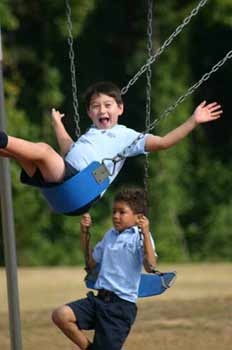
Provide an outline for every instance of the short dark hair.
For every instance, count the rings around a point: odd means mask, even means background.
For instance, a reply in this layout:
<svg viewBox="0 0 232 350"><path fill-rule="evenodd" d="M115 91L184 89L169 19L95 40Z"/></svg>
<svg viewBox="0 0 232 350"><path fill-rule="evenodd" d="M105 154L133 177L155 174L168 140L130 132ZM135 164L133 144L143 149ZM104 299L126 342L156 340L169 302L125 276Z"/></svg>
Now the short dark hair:
<svg viewBox="0 0 232 350"><path fill-rule="evenodd" d="M132 210L135 214L142 214L147 216L148 212L148 208L146 195L144 189L138 188L123 188L115 195L114 202L122 201L126 203Z"/></svg>
<svg viewBox="0 0 232 350"><path fill-rule="evenodd" d="M84 95L85 103L87 109L89 108L91 99L94 95L104 94L114 98L118 105L119 104L123 104L123 102L121 92L118 86L111 82L103 81L102 82L98 82L90 86L89 86Z"/></svg>

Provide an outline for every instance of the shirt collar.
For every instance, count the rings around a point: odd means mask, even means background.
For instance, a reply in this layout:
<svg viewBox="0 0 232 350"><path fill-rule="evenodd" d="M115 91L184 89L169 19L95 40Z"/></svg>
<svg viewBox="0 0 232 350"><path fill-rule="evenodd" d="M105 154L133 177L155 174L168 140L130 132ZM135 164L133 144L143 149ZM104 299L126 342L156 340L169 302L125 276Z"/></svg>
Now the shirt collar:
<svg viewBox="0 0 232 350"><path fill-rule="evenodd" d="M126 229L125 230L120 232L118 231L113 227L112 229L114 232L114 233L118 235L124 233L129 233L133 234L134 233L138 233L138 226L133 226L131 227L130 227Z"/></svg>
<svg viewBox="0 0 232 350"><path fill-rule="evenodd" d="M101 129L97 128L95 124L92 124L89 128L88 130L93 129L101 131L108 131L112 130L118 126L119 125L121 124L116 123L118 124L116 124L112 127L108 129Z"/></svg>

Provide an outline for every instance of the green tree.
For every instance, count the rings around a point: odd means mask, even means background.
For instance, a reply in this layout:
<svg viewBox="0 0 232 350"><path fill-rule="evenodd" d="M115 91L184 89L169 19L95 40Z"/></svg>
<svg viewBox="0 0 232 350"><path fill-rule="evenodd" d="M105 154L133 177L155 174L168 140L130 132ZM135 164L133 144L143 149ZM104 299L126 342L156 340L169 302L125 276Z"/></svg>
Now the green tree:
<svg viewBox="0 0 232 350"><path fill-rule="evenodd" d="M175 148L150 156L150 174L149 189L150 215L161 260L216 259L231 259L225 245L231 240L229 221L231 202L231 187L229 179L231 172L231 155L230 80L231 64L226 65L173 112L168 118L161 121L153 132L162 135L184 121L193 111L196 105L204 99L221 101L224 111L223 119L214 124L201 126ZM0 12L3 35L5 91L9 133L35 141L44 140L57 147L50 121L49 113L53 106L65 111L64 123L71 135L75 138L67 37L65 7L65 1L30 0L30 2L7 0L1 2ZM71 1L78 91L80 101L81 127L83 131L90 124L83 105L82 94L88 85L98 80L111 80L123 87L146 61L146 1L120 0L116 2L105 0ZM230 0L211 0L199 13L152 66L153 79L152 86L152 116L157 117L220 59L230 49L232 4ZM38 190L23 186L19 182L19 168L13 161L11 167L12 172L17 248L20 265L59 264L73 264L83 261L78 240L78 218L59 216L51 212ZM113 195L121 185L143 185L143 156L128 161L118 178L104 196L91 211L95 225L92 235L96 242L110 225L110 207ZM194 1L170 1L154 2L154 50L158 48L198 3ZM122 123L139 130L145 130L146 79L144 74L129 90L124 98L126 109ZM3 263L3 253L0 249L0 263ZM216 234L220 225L221 235ZM218 247L218 253L211 252Z"/></svg>

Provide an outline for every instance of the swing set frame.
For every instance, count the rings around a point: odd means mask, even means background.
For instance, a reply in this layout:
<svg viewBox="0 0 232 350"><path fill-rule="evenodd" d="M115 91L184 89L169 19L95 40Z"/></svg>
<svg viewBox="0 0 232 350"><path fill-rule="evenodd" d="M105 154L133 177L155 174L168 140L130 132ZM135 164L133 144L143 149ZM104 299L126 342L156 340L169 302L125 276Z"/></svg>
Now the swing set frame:
<svg viewBox="0 0 232 350"><path fill-rule="evenodd" d="M4 237L6 264L9 308L11 348L15 350L21 350L22 346L22 342L20 330L20 321L18 297L17 272L16 255L14 240L13 216L12 205L10 198L10 185L7 180L9 173L9 167L5 159L3 164L7 164L4 174L3 188L4 188L2 199L2 210L3 224L5 220L7 225L3 225ZM226 62L228 60L232 58L232 49L216 64L212 68L208 73L204 74L200 80L189 88L187 92L174 103L164 111L157 121L152 123L150 127L154 128L158 121L169 114L204 82L208 80L211 76L214 73L222 67ZM184 27L187 23L187 17L181 26L177 27L176 31L170 36L152 58L147 61L143 68L130 80L129 85L124 88L127 89L134 84L139 76L143 74L158 57L177 35L181 32L182 26ZM75 116L77 116L76 123L77 134L80 134L78 115L78 99L74 96L77 96L77 90L75 86L76 82L75 75L75 66L73 63L71 72L72 80L72 86ZM2 66L3 60L2 56L1 33L1 27L0 29L0 62L1 84L0 95L2 103L1 104L1 121L4 125L5 121L3 91L3 82ZM70 34L70 45L73 45L72 31L71 29ZM68 10L69 1L66 0L66 7ZM199 6L204 6L204 1L199 3ZM72 20L69 24L72 30ZM74 60L74 55L69 61ZM70 12L70 21L71 19L71 10ZM70 53L73 53L70 47Z"/></svg>

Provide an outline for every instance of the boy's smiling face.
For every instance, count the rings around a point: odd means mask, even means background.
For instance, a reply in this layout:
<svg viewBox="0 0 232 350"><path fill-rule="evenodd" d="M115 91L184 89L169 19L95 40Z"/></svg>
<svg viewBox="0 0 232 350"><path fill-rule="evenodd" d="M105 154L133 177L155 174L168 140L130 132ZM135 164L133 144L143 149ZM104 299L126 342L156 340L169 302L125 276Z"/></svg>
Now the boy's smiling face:
<svg viewBox="0 0 232 350"><path fill-rule="evenodd" d="M98 94L92 96L89 107L87 111L90 118L94 124L98 129L109 129L116 125L118 122L118 118L122 115L123 111L123 104L118 104L114 98L105 94Z"/></svg>

